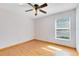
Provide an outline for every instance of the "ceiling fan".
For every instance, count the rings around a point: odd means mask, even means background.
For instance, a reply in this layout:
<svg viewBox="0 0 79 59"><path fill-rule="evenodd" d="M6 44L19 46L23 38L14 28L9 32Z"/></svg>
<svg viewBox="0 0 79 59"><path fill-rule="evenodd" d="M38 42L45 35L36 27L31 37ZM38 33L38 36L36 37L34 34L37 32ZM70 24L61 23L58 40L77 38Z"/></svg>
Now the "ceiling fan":
<svg viewBox="0 0 79 59"><path fill-rule="evenodd" d="M34 5L30 3L27 4L33 7L34 8L27 10L24 11L27 12L35 10L35 16L37 16L37 12L38 10L43 13L45 14L48 13L40 8L43 8L48 6L47 3L41 4L43 5L34 4Z"/></svg>

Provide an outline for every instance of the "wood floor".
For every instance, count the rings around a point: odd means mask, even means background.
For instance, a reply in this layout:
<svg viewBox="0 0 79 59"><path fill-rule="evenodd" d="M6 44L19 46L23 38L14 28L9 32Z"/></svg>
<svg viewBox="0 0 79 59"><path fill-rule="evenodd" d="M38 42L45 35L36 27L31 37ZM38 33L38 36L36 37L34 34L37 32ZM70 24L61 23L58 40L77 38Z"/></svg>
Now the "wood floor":
<svg viewBox="0 0 79 59"><path fill-rule="evenodd" d="M10 47L0 50L0 56L54 56L56 54L56 50L55 49L58 48L60 50L69 52L70 54L74 56L78 56L78 55L75 49L73 48L69 48L64 46L58 45L51 43L53 44L50 43L37 40L32 40L27 42L14 46ZM53 48L53 49L51 48L52 46ZM55 47L56 48L54 48L54 47Z"/></svg>

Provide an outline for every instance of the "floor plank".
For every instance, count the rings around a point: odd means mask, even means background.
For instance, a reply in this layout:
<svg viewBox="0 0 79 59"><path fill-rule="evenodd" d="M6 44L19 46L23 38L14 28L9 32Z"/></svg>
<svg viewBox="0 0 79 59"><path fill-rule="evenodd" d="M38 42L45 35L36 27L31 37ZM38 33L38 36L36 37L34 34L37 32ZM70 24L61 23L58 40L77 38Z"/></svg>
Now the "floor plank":
<svg viewBox="0 0 79 59"><path fill-rule="evenodd" d="M61 53L63 51L67 52L71 55L74 56L78 56L78 52L77 54L76 49L65 47L60 45L52 44L54 43L50 44L50 43L37 40L32 40L28 42L27 42L17 45L7 48L6 48L2 50L0 50L0 56L54 56L56 54L57 56L58 52ZM62 51L59 51L60 49ZM58 48L59 50L57 50Z"/></svg>

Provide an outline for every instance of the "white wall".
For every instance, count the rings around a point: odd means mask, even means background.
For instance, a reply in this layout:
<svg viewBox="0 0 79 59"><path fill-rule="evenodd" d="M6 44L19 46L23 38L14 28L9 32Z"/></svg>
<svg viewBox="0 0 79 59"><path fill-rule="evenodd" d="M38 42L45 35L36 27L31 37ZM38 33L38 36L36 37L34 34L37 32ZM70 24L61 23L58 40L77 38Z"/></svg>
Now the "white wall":
<svg viewBox="0 0 79 59"><path fill-rule="evenodd" d="M68 11L55 14L44 17L40 18L35 20L35 28L36 26L35 30L36 28L35 33L36 33L35 38L41 40L52 42L59 44L66 45L67 46L74 47L75 49L76 43L75 44L76 39L75 36L76 38L75 34L76 36L76 28L75 30L76 25L75 24L76 20L75 16L76 18L75 13L75 9L73 10ZM64 40L66 41L62 40L59 40L55 39L55 19L60 18L58 17L63 17L64 16L70 16L71 18L71 26L72 24L71 29L72 33L71 31L72 36L71 34L71 40Z"/></svg>
<svg viewBox="0 0 79 59"><path fill-rule="evenodd" d="M76 9L76 48L79 53L79 5Z"/></svg>
<svg viewBox="0 0 79 59"><path fill-rule="evenodd" d="M34 34L33 24L33 20L30 19L26 16L19 15L5 10L1 10L0 8L0 48L3 48L11 45L16 44L29 40L33 38Z"/></svg>
<svg viewBox="0 0 79 59"><path fill-rule="evenodd" d="M23 42L27 41L33 38L35 33L35 38L40 39L51 42L54 42L60 44L69 46L74 47L75 47L75 43L76 45L75 40L75 10L64 12L56 14L51 15L44 17L43 17L39 19L34 20L30 19L26 16L19 15L5 10L0 9L0 48L1 48L15 44L22 42ZM68 41L58 40L55 39L55 19L56 19L60 17L65 15L69 16L68 15L72 18L72 39Z"/></svg>

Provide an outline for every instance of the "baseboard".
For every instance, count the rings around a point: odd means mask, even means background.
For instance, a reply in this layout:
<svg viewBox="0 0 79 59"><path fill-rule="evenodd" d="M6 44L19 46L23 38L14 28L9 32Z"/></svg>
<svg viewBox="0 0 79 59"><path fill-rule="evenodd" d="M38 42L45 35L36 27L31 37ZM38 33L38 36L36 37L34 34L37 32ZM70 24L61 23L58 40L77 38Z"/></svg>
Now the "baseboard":
<svg viewBox="0 0 79 59"><path fill-rule="evenodd" d="M52 44L59 45L64 47L73 48L71 49L76 49L76 48L65 45L57 44L59 43L51 42L46 40L38 39L35 38L34 40L38 40L41 41Z"/></svg>
<svg viewBox="0 0 79 59"><path fill-rule="evenodd" d="M14 46L27 42L32 40L34 39L28 39L30 40L26 40L15 43L8 45L4 47L1 47L0 50L3 50Z"/></svg>

